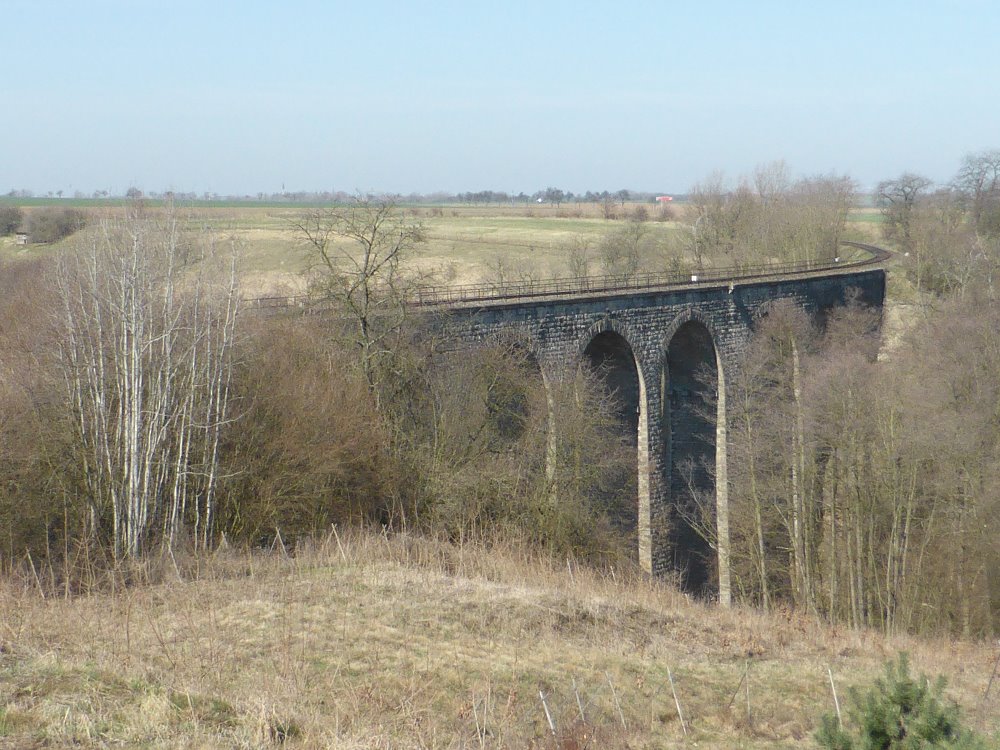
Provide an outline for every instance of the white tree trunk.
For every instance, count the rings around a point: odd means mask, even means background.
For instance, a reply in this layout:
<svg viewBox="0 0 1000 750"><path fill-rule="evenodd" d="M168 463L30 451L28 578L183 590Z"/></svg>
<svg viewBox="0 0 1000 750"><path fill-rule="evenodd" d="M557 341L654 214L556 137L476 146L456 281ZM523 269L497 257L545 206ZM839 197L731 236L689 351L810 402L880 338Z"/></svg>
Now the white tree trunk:
<svg viewBox="0 0 1000 750"><path fill-rule="evenodd" d="M109 525L115 558L139 556L158 533L166 544L175 545L186 522L194 525L199 546L211 543L220 431L227 421L232 349L238 309L235 266L230 266L227 280L217 288L207 276L213 259L204 255L186 269L178 258L179 232L171 214L163 224L131 211L127 217L103 221L91 244L66 258L59 270L63 305L60 318L64 333L61 359L67 398L78 432L77 449L83 483L98 522Z"/></svg>

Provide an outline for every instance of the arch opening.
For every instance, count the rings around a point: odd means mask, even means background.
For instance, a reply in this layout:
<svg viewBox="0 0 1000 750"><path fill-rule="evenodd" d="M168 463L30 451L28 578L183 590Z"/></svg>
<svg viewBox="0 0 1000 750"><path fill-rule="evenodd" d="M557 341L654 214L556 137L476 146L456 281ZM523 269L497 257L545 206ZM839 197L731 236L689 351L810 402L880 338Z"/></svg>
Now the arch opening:
<svg viewBox="0 0 1000 750"><path fill-rule="evenodd" d="M669 469L669 542L673 566L681 575L683 587L691 593L710 596L719 591L719 562L713 549L718 539L717 482L725 483L724 448L724 392L720 388L720 370L718 355L710 331L700 321L690 320L680 326L668 342L664 372L664 432ZM717 455L717 445L721 442L723 449Z"/></svg>
<svg viewBox="0 0 1000 750"><path fill-rule="evenodd" d="M584 350L581 364L594 378L605 401L603 429L605 445L602 451L607 458L606 465L611 468L597 490L598 498L616 532L622 536L631 552L648 571L651 567L647 543L642 545L642 529L649 525L641 520L648 516L648 455L642 410L645 399L645 388L635 355L627 340L617 332L605 331L595 335Z"/></svg>

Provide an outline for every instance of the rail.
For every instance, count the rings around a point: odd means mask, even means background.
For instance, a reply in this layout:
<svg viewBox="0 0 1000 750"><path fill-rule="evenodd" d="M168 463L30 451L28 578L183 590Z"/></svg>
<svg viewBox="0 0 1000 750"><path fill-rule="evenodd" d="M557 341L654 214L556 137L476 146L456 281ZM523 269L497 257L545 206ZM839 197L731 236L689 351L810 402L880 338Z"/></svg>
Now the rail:
<svg viewBox="0 0 1000 750"><path fill-rule="evenodd" d="M837 257L793 262L725 267L682 272L664 272L575 277L536 281L525 281L467 285L427 285L414 287L407 293L407 301L414 306L431 306L483 302L498 302L534 298L546 298L586 294L603 294L626 291L639 291L679 286L700 286L731 282L745 283L752 280L827 271L840 271L880 265L890 257L890 253L880 247L845 240L841 245L863 251L868 257L854 258ZM308 295L262 297L244 300L250 307L259 309L297 307L305 307L310 299Z"/></svg>

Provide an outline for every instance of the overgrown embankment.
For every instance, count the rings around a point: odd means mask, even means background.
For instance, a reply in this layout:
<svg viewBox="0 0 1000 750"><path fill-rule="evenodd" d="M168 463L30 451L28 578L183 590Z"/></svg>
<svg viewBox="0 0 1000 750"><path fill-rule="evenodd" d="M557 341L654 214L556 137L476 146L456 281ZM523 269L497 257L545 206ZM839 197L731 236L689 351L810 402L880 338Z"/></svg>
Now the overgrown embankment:
<svg viewBox="0 0 1000 750"><path fill-rule="evenodd" d="M950 695L963 705L968 724L986 731L1000 731L1000 689L983 700L996 652L991 647L958 641L897 638L824 626L805 616L740 609L725 611L691 601L671 586L616 569L599 570L521 550L465 547L409 537L343 531L292 552L235 553L149 564L131 576L148 581L124 587L108 580L102 593L66 599L47 587L44 572L3 582L0 598L0 747L75 745L287 747L653 747L698 745L758 748L811 746L820 715L833 710L828 667L843 700L849 685L866 683L897 650L910 651L915 670L948 675Z"/></svg>

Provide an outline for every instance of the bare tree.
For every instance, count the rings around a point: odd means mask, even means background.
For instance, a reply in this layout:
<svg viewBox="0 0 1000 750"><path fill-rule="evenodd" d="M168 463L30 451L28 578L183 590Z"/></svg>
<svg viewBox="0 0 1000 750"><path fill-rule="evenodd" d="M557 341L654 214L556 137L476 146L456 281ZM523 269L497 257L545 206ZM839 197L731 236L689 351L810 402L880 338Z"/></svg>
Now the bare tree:
<svg viewBox="0 0 1000 750"><path fill-rule="evenodd" d="M856 186L853 180L847 176L831 175L823 175L799 179L790 189L790 207L788 225L792 228L790 233L793 237L793 249L785 256L796 261L810 257L831 258L840 254L839 247L844 233L850 210L855 203Z"/></svg>
<svg viewBox="0 0 1000 750"><path fill-rule="evenodd" d="M543 197L546 202L553 204L558 208L564 201L568 200L567 193L560 189L553 187L547 187L543 193Z"/></svg>
<svg viewBox="0 0 1000 750"><path fill-rule="evenodd" d="M969 154L964 157L959 171L953 183L970 213L973 225L978 230L989 230L1000 229L1000 217L995 216L1000 213L1000 150L995 149L973 154Z"/></svg>
<svg viewBox="0 0 1000 750"><path fill-rule="evenodd" d="M566 252L567 256L566 261L570 277L585 277L589 275L593 256L590 240L586 237L576 236L566 245Z"/></svg>
<svg viewBox="0 0 1000 750"><path fill-rule="evenodd" d="M314 294L341 307L350 320L361 369L378 404L379 388L391 359L393 337L399 333L407 317L406 292L413 279L404 272L403 261L408 253L425 240L422 226L406 220L390 198L358 197L348 205L310 210L292 222L293 228L312 253L311 284Z"/></svg>
<svg viewBox="0 0 1000 750"><path fill-rule="evenodd" d="M875 192L876 205L881 209L886 221L884 227L887 238L898 240L906 251L910 251L912 244L912 227L915 208L921 196L932 183L927 177L907 172L894 179L882 181L878 185Z"/></svg>
<svg viewBox="0 0 1000 750"><path fill-rule="evenodd" d="M755 342L730 384L730 478L741 502L734 504L732 520L734 574L745 597L767 603L787 597L794 605L858 627L877 627L888 632L945 628L971 636L995 628L995 587L989 581L997 559L992 540L996 532L996 410L1000 353L994 333L999 309L983 285L947 300L895 350L893 365L875 361L877 320L871 311L849 306L827 316L824 332L810 331L796 311L774 308L757 329Z"/></svg>
<svg viewBox="0 0 1000 750"><path fill-rule="evenodd" d="M759 166L751 178L743 178L734 189L726 187L721 175L715 173L692 190L691 198L697 217L693 225L690 246L697 267L716 259L738 266L780 261L786 262L835 257L855 195L854 182L846 176L826 175L805 178L792 182L783 161Z"/></svg>
<svg viewBox="0 0 1000 750"><path fill-rule="evenodd" d="M22 210L17 206L0 206L0 236L6 236L15 232L22 224L24 217Z"/></svg>
<svg viewBox="0 0 1000 750"><path fill-rule="evenodd" d="M494 289L497 294L504 294L511 283L513 282L515 274L511 263L503 254L498 252L486 263L486 269L485 280Z"/></svg>
<svg viewBox="0 0 1000 750"><path fill-rule="evenodd" d="M634 276L640 269L642 257L642 243L648 231L644 224L633 219L629 219L618 229L604 235L600 241L598 250L600 254L604 272L608 274L628 278Z"/></svg>
<svg viewBox="0 0 1000 750"><path fill-rule="evenodd" d="M617 218L616 205L616 196L607 191L603 191L600 196L601 200L602 215L605 220L612 220Z"/></svg>
<svg viewBox="0 0 1000 750"><path fill-rule="evenodd" d="M911 218L909 256L903 265L918 290L941 294L962 290L972 278L990 274L996 261L987 250L988 238L978 234L974 225L967 221L960 196L953 191L943 189L923 199Z"/></svg>
<svg viewBox="0 0 1000 750"><path fill-rule="evenodd" d="M753 175L753 184L761 203L765 206L771 205L780 200L788 193L791 186L791 181L787 164L782 160L759 165L755 169Z"/></svg>
<svg viewBox="0 0 1000 750"><path fill-rule="evenodd" d="M744 181L734 190L728 189L721 174L715 173L702 183L694 186L691 193L691 201L694 206L697 218L692 226L692 251L696 267L702 269L708 259L719 259L726 263L754 261L759 259L751 257L751 243L747 241L750 233L746 227L754 226L759 230L762 225L752 223L758 201L748 184ZM768 243L753 243L755 248Z"/></svg>
<svg viewBox="0 0 1000 750"><path fill-rule="evenodd" d="M92 504L92 530L100 535L108 522L115 559L139 555L159 533L171 546L189 523L196 545L206 547L213 541L220 435L229 418L230 367L238 305L234 252L222 276L213 278L211 245L193 267L184 268L179 261L180 229L171 211L161 222L132 205L125 216L105 219L88 243L61 261L59 273L61 345L58 356L77 433L77 452L82 481Z"/></svg>

